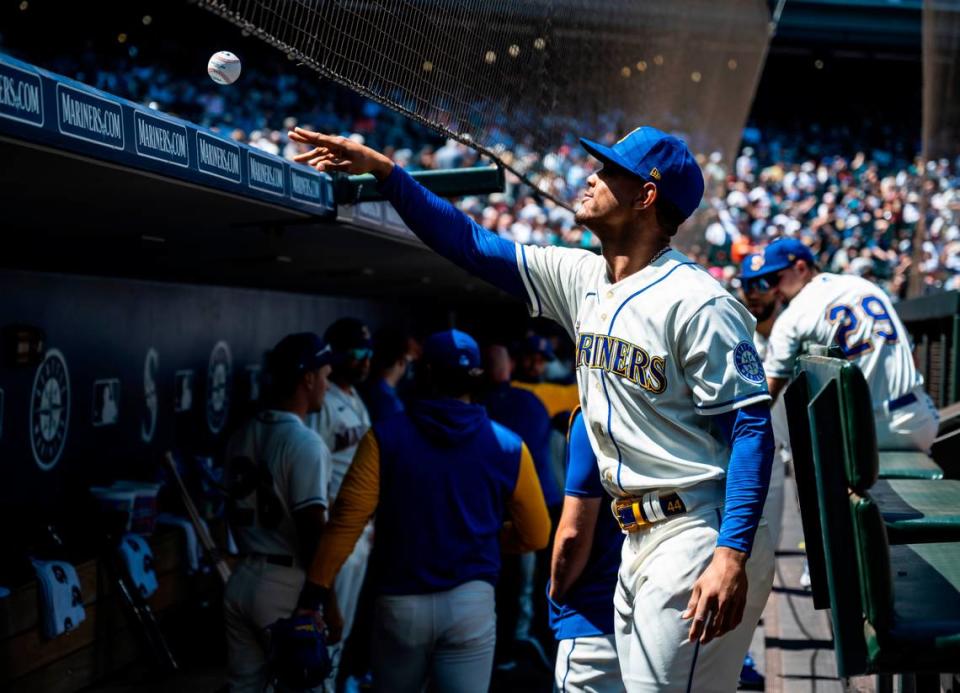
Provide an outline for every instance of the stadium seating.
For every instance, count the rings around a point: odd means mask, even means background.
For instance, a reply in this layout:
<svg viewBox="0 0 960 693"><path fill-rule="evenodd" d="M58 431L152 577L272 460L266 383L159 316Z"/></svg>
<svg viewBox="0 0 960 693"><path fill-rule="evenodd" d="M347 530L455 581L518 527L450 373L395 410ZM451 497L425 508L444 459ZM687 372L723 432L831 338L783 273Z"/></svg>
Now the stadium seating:
<svg viewBox="0 0 960 693"><path fill-rule="evenodd" d="M911 453L878 453L868 388L860 370L843 360L808 355L800 360L797 377L786 392L791 438L815 607L831 609L839 671L842 677L865 673L938 672L955 671L960 663L960 512L960 488L952 481L927 478L881 478L881 457L900 470L927 466Z"/></svg>

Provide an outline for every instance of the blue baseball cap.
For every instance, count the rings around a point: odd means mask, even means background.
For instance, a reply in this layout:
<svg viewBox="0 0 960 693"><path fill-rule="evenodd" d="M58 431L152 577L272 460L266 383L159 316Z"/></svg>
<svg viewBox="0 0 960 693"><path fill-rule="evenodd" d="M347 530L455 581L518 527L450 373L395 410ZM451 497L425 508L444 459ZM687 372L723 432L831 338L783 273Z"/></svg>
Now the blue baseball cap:
<svg viewBox="0 0 960 693"><path fill-rule="evenodd" d="M285 337L270 351L268 362L268 368L274 375L304 373L310 371L315 370L332 363L333 355L332 348L316 334L311 332L291 334Z"/></svg>
<svg viewBox="0 0 960 693"><path fill-rule="evenodd" d="M477 342L468 333L453 329L435 333L429 336L424 343L423 358L426 363L447 369L471 371L479 371L481 367L480 351Z"/></svg>
<svg viewBox="0 0 960 693"><path fill-rule="evenodd" d="M650 126L643 126L634 130L611 147L583 138L579 141L586 151L605 164L612 164L645 181L656 184L660 195L677 207L686 219L696 210L702 199L705 185L702 172L693 155L684 141Z"/></svg>
<svg viewBox="0 0 960 693"><path fill-rule="evenodd" d="M740 275L741 280L748 280L765 274L769 272L765 265L764 253L754 253L745 257L741 264L740 271Z"/></svg>
<svg viewBox="0 0 960 693"><path fill-rule="evenodd" d="M744 262L741 278L747 279L777 272L791 266L798 260L804 260L810 267L815 267L815 259L809 248L798 239L790 238L780 238L772 242L767 246L762 255L752 256ZM752 260L753 257L759 257L761 260ZM748 262L750 273L746 272Z"/></svg>

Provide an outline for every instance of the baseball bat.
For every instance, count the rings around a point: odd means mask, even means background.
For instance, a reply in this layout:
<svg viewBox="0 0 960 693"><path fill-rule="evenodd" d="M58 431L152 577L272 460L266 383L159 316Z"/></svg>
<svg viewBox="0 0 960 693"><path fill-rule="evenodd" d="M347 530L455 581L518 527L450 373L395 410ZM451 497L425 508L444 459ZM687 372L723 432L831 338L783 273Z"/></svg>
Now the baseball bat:
<svg viewBox="0 0 960 693"><path fill-rule="evenodd" d="M176 463L171 452L169 450L164 457L164 462L176 483L182 500L200 542L208 556L214 562L217 572L225 585L231 576L231 568L220 555L219 551L200 515L178 471Z"/></svg>

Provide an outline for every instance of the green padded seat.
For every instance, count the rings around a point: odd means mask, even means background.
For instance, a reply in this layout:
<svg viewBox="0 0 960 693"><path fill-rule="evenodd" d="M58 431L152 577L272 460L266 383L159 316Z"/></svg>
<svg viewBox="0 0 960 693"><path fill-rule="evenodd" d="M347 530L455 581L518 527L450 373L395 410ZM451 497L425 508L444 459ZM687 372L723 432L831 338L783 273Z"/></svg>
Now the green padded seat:
<svg viewBox="0 0 960 693"><path fill-rule="evenodd" d="M926 454L919 452L897 451L880 451L879 456L879 478L884 479L919 479L936 480L943 479L944 475L943 469Z"/></svg>
<svg viewBox="0 0 960 693"><path fill-rule="evenodd" d="M878 505L887 530L888 537L891 544L960 541L960 480L880 479L869 490L869 494Z"/></svg>
<svg viewBox="0 0 960 693"><path fill-rule="evenodd" d="M864 632L867 649L867 667L869 671L954 671L960 668L960 543L936 543L890 546L878 507L869 496L851 494L850 504L861 584L861 605L865 619Z"/></svg>

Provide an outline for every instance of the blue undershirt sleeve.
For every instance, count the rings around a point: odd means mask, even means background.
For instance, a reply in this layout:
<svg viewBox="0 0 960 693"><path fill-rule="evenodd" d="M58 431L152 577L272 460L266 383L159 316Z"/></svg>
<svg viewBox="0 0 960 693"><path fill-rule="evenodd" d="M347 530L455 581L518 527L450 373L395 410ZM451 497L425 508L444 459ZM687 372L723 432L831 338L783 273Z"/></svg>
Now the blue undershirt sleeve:
<svg viewBox="0 0 960 693"><path fill-rule="evenodd" d="M516 244L485 229L447 201L424 188L399 166L395 165L390 175L378 184L378 189L393 206L406 224L428 247L472 274L524 301L529 300L518 268Z"/></svg>
<svg viewBox="0 0 960 693"><path fill-rule="evenodd" d="M727 472L725 505L717 544L750 554L767 494L773 461L774 443L769 404L761 402L714 416L714 421L731 447L731 452Z"/></svg>
<svg viewBox="0 0 960 693"><path fill-rule="evenodd" d="M601 498L606 496L601 480L596 458L589 441L585 424L582 413L578 411L573 420L568 435L567 458L567 471L565 483L565 495L586 498Z"/></svg>

